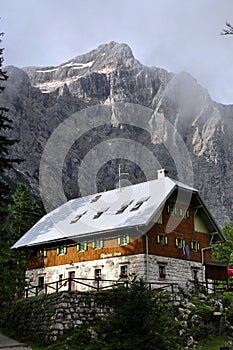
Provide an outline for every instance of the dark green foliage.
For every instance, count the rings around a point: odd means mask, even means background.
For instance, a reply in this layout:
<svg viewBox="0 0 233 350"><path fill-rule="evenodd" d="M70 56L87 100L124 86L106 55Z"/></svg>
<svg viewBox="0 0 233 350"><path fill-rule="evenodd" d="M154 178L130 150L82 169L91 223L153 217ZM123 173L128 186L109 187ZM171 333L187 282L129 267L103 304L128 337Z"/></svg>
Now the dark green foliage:
<svg viewBox="0 0 233 350"><path fill-rule="evenodd" d="M99 298L99 303L104 304L111 307L110 311L105 319L101 320L96 324L83 326L68 333L55 343L50 345L48 349L103 350L150 350L154 349L158 350L183 349L183 340L179 333L179 327L175 319L178 313L176 307L169 304L169 308L161 299L159 294L149 291L145 283L139 279L133 278L128 288L120 286L113 290L100 293Z"/></svg>
<svg viewBox="0 0 233 350"><path fill-rule="evenodd" d="M233 266L233 256L231 259L231 254L233 251L233 221L232 219L230 223L225 225L222 230L227 240L227 242L220 244L222 245L217 245L213 246L212 253L213 251L213 260L216 262L222 263L229 264Z"/></svg>
<svg viewBox="0 0 233 350"><path fill-rule="evenodd" d="M7 215L7 204L9 200L9 193L10 191L8 186L4 180L4 173L12 167L15 162L18 163L22 161L18 159L12 159L9 155L9 148L17 142L17 140L13 140L8 138L6 131L12 128L11 124L11 120L7 116L8 109L4 106L0 106L0 213L1 219ZM0 48L0 94L4 89L3 83L8 79L7 72L3 70L2 67L4 59L3 58L3 48ZM0 33L0 44L1 42L1 38L3 35L3 33Z"/></svg>
<svg viewBox="0 0 233 350"><path fill-rule="evenodd" d="M12 202L8 207L9 212L7 224L5 227L1 227L0 246L0 277L1 281L0 288L0 305L13 299L22 297L24 293L25 281L25 271L26 255L25 251L18 249L11 249L12 245L37 222L44 213L40 200L36 200L31 196L30 192L23 184L19 184L16 191L12 197Z"/></svg>

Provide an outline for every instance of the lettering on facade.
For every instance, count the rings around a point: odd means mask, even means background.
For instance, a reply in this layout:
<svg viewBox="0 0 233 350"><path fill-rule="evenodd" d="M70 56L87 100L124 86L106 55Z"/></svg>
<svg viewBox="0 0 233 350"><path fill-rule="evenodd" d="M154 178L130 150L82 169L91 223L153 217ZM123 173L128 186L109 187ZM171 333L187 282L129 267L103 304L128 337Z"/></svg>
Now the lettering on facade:
<svg viewBox="0 0 233 350"><path fill-rule="evenodd" d="M103 254L105 253L100 254L100 258L105 259L105 258L109 258L115 256L113 257L120 256L123 254L120 252L114 252L113 254L111 253Z"/></svg>

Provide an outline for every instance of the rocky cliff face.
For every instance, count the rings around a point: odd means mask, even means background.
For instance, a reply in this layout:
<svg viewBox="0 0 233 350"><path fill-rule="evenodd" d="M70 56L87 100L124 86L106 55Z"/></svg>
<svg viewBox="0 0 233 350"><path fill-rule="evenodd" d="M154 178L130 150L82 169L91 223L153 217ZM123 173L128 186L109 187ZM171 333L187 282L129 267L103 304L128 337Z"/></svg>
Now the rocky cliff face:
<svg viewBox="0 0 233 350"><path fill-rule="evenodd" d="M111 42L81 56L75 58L57 67L29 67L21 69L12 66L6 67L9 78L4 92L0 96L0 103L10 109L9 116L13 121L12 137L21 139L11 152L25 159L21 165L17 165L14 171L10 173L7 180L11 183L24 182L38 194L39 170L41 156L47 141L53 132L62 122L75 113L96 105L106 106L120 102L137 104L154 111L153 118L148 119L142 114L140 118L149 125L150 131L119 122L112 112L110 124L99 127L90 128L72 146L67 154L63 168L63 183L68 199L82 194L77 185L79 167L86 154L102 142L118 138L130 140L139 142L154 154L159 166L167 168L171 177L178 178L178 171L175 157L183 158L182 149L175 149L177 137L181 138L190 158L193 172L193 186L197 188L220 226L232 217L233 201L231 191L233 184L233 158L232 154L233 144L233 106L220 105L211 100L207 90L203 89L192 76L186 73L172 74L161 68L144 66L134 58L131 50L127 45ZM127 181L134 183L148 179L140 165L145 153L142 146L136 162L127 158L129 148L122 143L124 157L113 157L103 164L101 162L101 151L97 150L94 162L101 164L96 181L98 190L114 188L117 178L119 161L123 171L128 173ZM164 128L162 137L158 138L156 134L161 118L169 123L171 130ZM87 188L90 179L86 176ZM152 177L156 178L156 172Z"/></svg>

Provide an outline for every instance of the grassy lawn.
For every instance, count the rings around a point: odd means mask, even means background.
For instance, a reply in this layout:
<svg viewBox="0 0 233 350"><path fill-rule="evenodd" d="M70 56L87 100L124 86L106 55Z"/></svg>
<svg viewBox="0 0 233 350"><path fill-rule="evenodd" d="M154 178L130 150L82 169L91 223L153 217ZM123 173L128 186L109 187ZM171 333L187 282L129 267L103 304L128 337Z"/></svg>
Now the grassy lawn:
<svg viewBox="0 0 233 350"><path fill-rule="evenodd" d="M219 337L217 337L212 339L208 339L205 343L203 343L201 347L198 348L198 350L218 350L221 348L219 347L225 346L226 343L230 340L229 337L223 336Z"/></svg>

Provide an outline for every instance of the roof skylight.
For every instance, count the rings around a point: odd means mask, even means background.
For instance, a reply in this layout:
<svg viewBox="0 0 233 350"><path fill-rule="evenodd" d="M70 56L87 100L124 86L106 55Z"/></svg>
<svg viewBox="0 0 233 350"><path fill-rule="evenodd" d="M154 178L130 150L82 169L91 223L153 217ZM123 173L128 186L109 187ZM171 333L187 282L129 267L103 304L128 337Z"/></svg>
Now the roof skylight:
<svg viewBox="0 0 233 350"><path fill-rule="evenodd" d="M93 203L97 201L102 195L100 194L98 195L97 195L90 200L90 203Z"/></svg>
<svg viewBox="0 0 233 350"><path fill-rule="evenodd" d="M110 208L108 207L106 208L101 210L96 213L93 217L93 219L97 219L105 212Z"/></svg>
<svg viewBox="0 0 233 350"><path fill-rule="evenodd" d="M116 211L116 214L120 214L124 212L133 201L134 200L129 200L131 201L128 201L122 204L121 208Z"/></svg>
<svg viewBox="0 0 233 350"><path fill-rule="evenodd" d="M84 213L88 212L86 211L80 214L76 215L72 221L70 221L70 224L72 224L76 222L81 219L82 216L86 214Z"/></svg>
<svg viewBox="0 0 233 350"><path fill-rule="evenodd" d="M150 197L151 196L146 196L148 197L144 197L142 198L138 201L137 202L134 206L134 207L129 210L131 211L135 211L139 209Z"/></svg>

